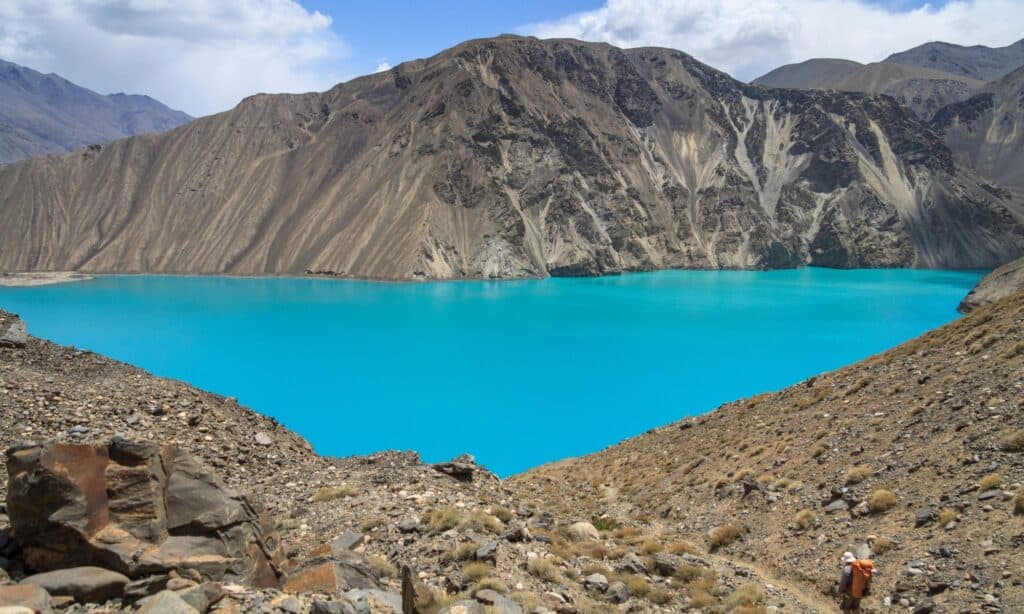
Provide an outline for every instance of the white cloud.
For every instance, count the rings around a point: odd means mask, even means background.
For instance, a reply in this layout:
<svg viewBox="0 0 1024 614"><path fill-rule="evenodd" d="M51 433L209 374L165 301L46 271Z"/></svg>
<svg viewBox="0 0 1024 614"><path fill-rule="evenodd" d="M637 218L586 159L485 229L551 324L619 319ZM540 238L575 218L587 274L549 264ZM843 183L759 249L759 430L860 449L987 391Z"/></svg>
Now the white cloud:
<svg viewBox="0 0 1024 614"><path fill-rule="evenodd" d="M1024 37L1024 6L1020 0L954 0L940 7L927 5L914 9L899 8L898 4L885 6L854 0L608 0L602 8L528 26L523 31L543 38L568 37L607 42L623 47L662 46L683 50L703 61L747 81L782 64L818 57L846 58L863 62L879 61L891 53L936 40L963 44L1006 45Z"/></svg>
<svg viewBox="0 0 1024 614"><path fill-rule="evenodd" d="M390 63L385 60L380 62L376 67L375 72L382 72L390 70L392 67Z"/></svg>
<svg viewBox="0 0 1024 614"><path fill-rule="evenodd" d="M259 92L324 90L340 80L339 61L349 53L345 43L332 32L330 18L307 10L292 0L29 0L1 0L0 5L0 57L45 72L56 72L76 83L102 93L121 92L148 94L168 105L198 116L229 109L244 97Z"/></svg>

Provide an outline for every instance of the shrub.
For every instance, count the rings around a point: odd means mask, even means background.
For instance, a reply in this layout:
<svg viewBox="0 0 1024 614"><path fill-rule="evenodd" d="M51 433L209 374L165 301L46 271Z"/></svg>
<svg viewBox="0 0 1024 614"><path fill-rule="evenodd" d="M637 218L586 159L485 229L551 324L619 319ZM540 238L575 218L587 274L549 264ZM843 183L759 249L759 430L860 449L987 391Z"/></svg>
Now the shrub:
<svg viewBox="0 0 1024 614"><path fill-rule="evenodd" d="M939 512L938 517L938 522L943 525L945 525L955 520L958 514L955 510L948 508L944 508Z"/></svg>
<svg viewBox="0 0 1024 614"><path fill-rule="evenodd" d="M343 485L336 487L325 487L321 488L312 496L311 501L314 503L319 503L329 501L348 496L355 496L360 492L352 486Z"/></svg>
<svg viewBox="0 0 1024 614"><path fill-rule="evenodd" d="M793 519L793 523L801 530L806 530L812 527L817 517L814 512L808 509L803 509L796 514Z"/></svg>
<svg viewBox="0 0 1024 614"><path fill-rule="evenodd" d="M673 596L671 592L664 588L659 587L654 589L647 595L647 599L651 602L658 605L664 605L668 603L672 600Z"/></svg>
<svg viewBox="0 0 1024 614"><path fill-rule="evenodd" d="M1022 489L1013 497L1012 502L1013 506L1014 514L1019 515L1024 515L1024 489Z"/></svg>
<svg viewBox="0 0 1024 614"><path fill-rule="evenodd" d="M1005 436L1002 442L1002 447L1004 451L1017 452L1024 451L1024 429L1020 429L1015 432Z"/></svg>
<svg viewBox="0 0 1024 614"><path fill-rule="evenodd" d="M689 604L692 609L702 609L709 608L715 604L715 600L709 592L702 589L696 589L688 592Z"/></svg>
<svg viewBox="0 0 1024 614"><path fill-rule="evenodd" d="M397 568L385 557L377 555L370 555L367 559L372 567L383 577L396 577L398 574Z"/></svg>
<svg viewBox="0 0 1024 614"><path fill-rule="evenodd" d="M475 582L489 576L492 571L490 565L480 562L474 562L466 564L462 569L462 572L465 579L471 582Z"/></svg>
<svg viewBox="0 0 1024 614"><path fill-rule="evenodd" d="M893 544L889 538L882 536L875 538L871 544L871 548L874 553L878 555L883 554L891 549Z"/></svg>
<svg viewBox="0 0 1024 614"><path fill-rule="evenodd" d="M811 453L811 457L815 459L819 458L822 455L828 450L828 446L823 443L819 443L812 449Z"/></svg>
<svg viewBox="0 0 1024 614"><path fill-rule="evenodd" d="M600 531L612 531L618 528L620 523L613 518L607 517L599 517L591 519L593 526Z"/></svg>
<svg viewBox="0 0 1024 614"><path fill-rule="evenodd" d="M884 512L892 508L896 503L896 497L894 493L887 489L882 488L874 490L868 500L868 505L871 512L878 513Z"/></svg>
<svg viewBox="0 0 1024 614"><path fill-rule="evenodd" d="M507 508L499 506L493 506L490 511L493 516L497 518L504 523L507 523L515 517L515 513L511 510Z"/></svg>
<svg viewBox="0 0 1024 614"><path fill-rule="evenodd" d="M764 593L761 587L752 583L747 583L740 586L727 597L725 601L727 609L734 609L743 606L753 606L759 602L764 598Z"/></svg>
<svg viewBox="0 0 1024 614"><path fill-rule="evenodd" d="M428 530L432 532L442 532L453 528L458 525L460 517L458 511L452 508L444 507L431 509L425 516L425 520Z"/></svg>
<svg viewBox="0 0 1024 614"><path fill-rule="evenodd" d="M697 546L691 542L687 541L678 541L680 542L675 542L669 545L667 549L669 553L677 555L684 554L696 554L698 550Z"/></svg>
<svg viewBox="0 0 1024 614"><path fill-rule="evenodd" d="M558 567L549 560L537 557L529 560L527 566L528 572L536 577L551 583L556 583L562 581L562 575Z"/></svg>
<svg viewBox="0 0 1024 614"><path fill-rule="evenodd" d="M709 549L712 552L722 547L732 544L744 531L743 526L735 522L732 522L713 528L709 534Z"/></svg>
<svg viewBox="0 0 1024 614"><path fill-rule="evenodd" d="M458 545L446 554L444 558L449 561L467 561L473 559L478 548L478 544L469 542Z"/></svg>
<svg viewBox="0 0 1024 614"><path fill-rule="evenodd" d="M647 538L642 543L640 547L641 553L647 555L663 551L665 547L659 542L652 538Z"/></svg>
<svg viewBox="0 0 1024 614"><path fill-rule="evenodd" d="M634 527L626 526L620 526L613 531L614 538L623 539L631 539L640 535L640 530Z"/></svg>
<svg viewBox="0 0 1024 614"><path fill-rule="evenodd" d="M503 581L493 577L484 577L472 585L469 592L472 594L478 591L488 589L493 590L499 593L504 594L509 590Z"/></svg>
<svg viewBox="0 0 1024 614"><path fill-rule="evenodd" d="M477 509L469 513L461 522L461 527L467 529L479 532L485 532L496 533L501 531L504 526L499 519L481 510Z"/></svg>
<svg viewBox="0 0 1024 614"><path fill-rule="evenodd" d="M992 473L984 476L979 481L979 486L981 490L987 490L999 487L1003 484L1003 479L1001 475L996 473Z"/></svg>
<svg viewBox="0 0 1024 614"><path fill-rule="evenodd" d="M858 484L868 477L873 472L868 466L856 466L846 471L846 484L851 485Z"/></svg>
<svg viewBox="0 0 1024 614"><path fill-rule="evenodd" d="M363 519L360 523L360 529L365 532L370 531L386 523L386 518L379 516L373 516Z"/></svg>
<svg viewBox="0 0 1024 614"><path fill-rule="evenodd" d="M689 583L704 576L706 571L705 568L699 565L690 563L682 562L677 568L674 577L682 582Z"/></svg>
<svg viewBox="0 0 1024 614"><path fill-rule="evenodd" d="M632 596L643 597L649 593L651 589L650 585L644 577L637 575L631 575L623 578L623 580Z"/></svg>

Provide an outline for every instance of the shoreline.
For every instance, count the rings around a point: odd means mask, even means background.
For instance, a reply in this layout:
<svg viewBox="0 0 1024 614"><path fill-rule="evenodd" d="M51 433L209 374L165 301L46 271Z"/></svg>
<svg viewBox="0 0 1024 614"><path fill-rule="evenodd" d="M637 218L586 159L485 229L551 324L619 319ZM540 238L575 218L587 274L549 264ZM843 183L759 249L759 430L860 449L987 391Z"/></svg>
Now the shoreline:
<svg viewBox="0 0 1024 614"><path fill-rule="evenodd" d="M59 272L34 272L0 273L0 287L34 287L67 283L71 283L90 280L94 278L92 275L68 271Z"/></svg>

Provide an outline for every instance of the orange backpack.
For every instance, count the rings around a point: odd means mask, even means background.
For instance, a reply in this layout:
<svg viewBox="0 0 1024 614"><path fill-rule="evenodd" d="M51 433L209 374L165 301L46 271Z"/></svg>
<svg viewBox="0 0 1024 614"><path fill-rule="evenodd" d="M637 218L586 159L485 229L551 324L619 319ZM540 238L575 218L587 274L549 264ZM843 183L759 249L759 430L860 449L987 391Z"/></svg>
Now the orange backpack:
<svg viewBox="0 0 1024 614"><path fill-rule="evenodd" d="M869 591L872 574L874 568L873 561L864 559L855 561L851 563L851 571L850 594L855 598L861 598L867 595Z"/></svg>

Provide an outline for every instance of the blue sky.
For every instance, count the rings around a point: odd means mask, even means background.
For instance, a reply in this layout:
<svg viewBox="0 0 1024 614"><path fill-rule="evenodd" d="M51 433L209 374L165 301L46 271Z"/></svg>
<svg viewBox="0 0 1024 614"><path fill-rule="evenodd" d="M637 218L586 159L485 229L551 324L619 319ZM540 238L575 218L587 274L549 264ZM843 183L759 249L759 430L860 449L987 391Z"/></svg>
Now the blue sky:
<svg viewBox="0 0 1024 614"><path fill-rule="evenodd" d="M888 55L935 39L962 44L1006 45L1024 36L1024 0L689 0L516 0L505 2L439 0L433 1L388 0L340 2L315 0L0 0L0 58L64 77L101 93L123 92L148 94L173 107L197 116L228 110L245 97L256 93L323 91L342 81L408 60L429 56L466 39L491 36L506 32L607 42L623 47L660 46L680 49L740 79L749 80L783 64L818 57L838 57L864 62L880 61Z"/></svg>

